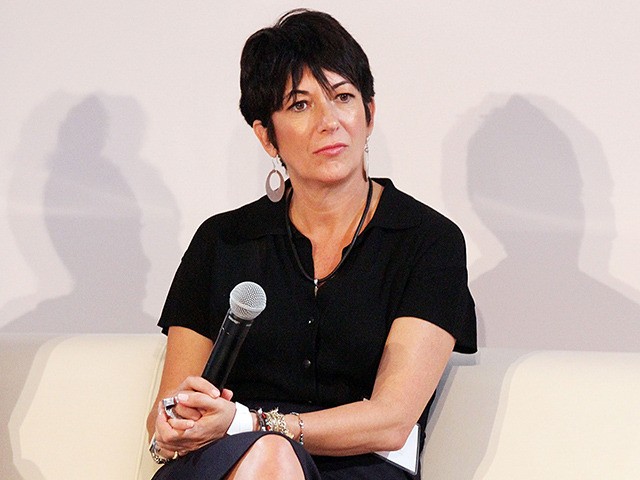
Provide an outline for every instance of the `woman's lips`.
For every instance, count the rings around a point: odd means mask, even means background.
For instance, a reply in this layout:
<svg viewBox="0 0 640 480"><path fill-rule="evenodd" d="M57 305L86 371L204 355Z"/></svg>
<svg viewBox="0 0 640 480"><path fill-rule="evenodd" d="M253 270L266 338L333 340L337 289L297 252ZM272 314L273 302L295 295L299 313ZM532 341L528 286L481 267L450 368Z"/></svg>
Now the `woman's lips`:
<svg viewBox="0 0 640 480"><path fill-rule="evenodd" d="M327 145L315 151L314 153L323 155L334 156L340 154L348 146L345 144L337 143L335 144Z"/></svg>

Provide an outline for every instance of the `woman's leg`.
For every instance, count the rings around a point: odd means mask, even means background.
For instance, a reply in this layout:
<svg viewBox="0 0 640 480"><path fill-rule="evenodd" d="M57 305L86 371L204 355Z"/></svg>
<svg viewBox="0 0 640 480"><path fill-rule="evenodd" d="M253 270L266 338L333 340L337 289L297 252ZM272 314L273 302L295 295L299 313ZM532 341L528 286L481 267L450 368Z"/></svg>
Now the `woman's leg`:
<svg viewBox="0 0 640 480"><path fill-rule="evenodd" d="M281 436L272 434L260 437L236 464L227 476L227 480L254 480L258 479L273 480L304 480L304 473L297 456L288 440Z"/></svg>

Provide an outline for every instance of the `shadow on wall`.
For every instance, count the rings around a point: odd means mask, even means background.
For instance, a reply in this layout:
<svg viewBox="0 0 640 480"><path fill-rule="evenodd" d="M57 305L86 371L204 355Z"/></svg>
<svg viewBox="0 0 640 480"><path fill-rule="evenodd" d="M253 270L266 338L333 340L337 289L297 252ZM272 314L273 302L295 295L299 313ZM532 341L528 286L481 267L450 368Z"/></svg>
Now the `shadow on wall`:
<svg viewBox="0 0 640 480"><path fill-rule="evenodd" d="M140 118L123 118L116 116L132 112L114 97L102 97L95 95L86 97L70 109L57 128L57 143L52 154L46 156L44 168L41 159L27 155L27 164L14 178L10 194L18 197L8 199L13 208L11 225L20 246L40 282L39 291L45 293L31 310L6 323L0 330L4 332L61 333L79 333L154 332L156 321L142 310L150 264L142 245L142 210L128 180L122 172L123 167L135 172L144 123ZM55 265L56 258L27 258L35 251L34 244L45 243L45 239L32 237L22 221L25 213L20 204L36 205L40 197L48 241L71 278L71 292L51 298L46 292L54 290L41 282L55 282L56 278L46 273L49 264ZM40 191L31 189L32 198L18 196L33 175L37 177L39 167L46 176ZM47 107L36 110L43 118L30 119L30 124L39 128L51 121L47 116ZM177 214L172 227L162 233L172 239L161 244L177 245ZM117 161L132 163L127 166L114 164L114 158L104 157L107 145L111 155L118 156ZM147 169L147 182L160 184L158 176ZM23 142L28 142L33 132L23 131ZM27 224L42 220L41 215L33 216ZM169 193L167 189L154 186L152 191Z"/></svg>
<svg viewBox="0 0 640 480"><path fill-rule="evenodd" d="M482 345L494 347L632 351L640 351L640 305L619 292L619 286L605 271L615 230L609 199L613 185L602 156L597 166L584 145L573 146L571 139L598 145L592 134L555 103L543 98L513 96L505 100L494 98L467 116L445 140L445 191L450 191L466 177L469 203L466 207L474 210L484 226L474 226L474 240L478 240L484 257L496 258L495 239L501 244L506 256L496 265L479 265L484 272L470 285L480 313L480 333ZM599 281L581 271L580 253L586 234L592 235L592 228L599 240L584 242L590 256L583 261L585 270L598 272ZM587 213L597 216L595 229L591 223L586 233ZM449 198L450 209L459 211L460 204ZM575 130L564 132L558 125ZM533 104L543 105L544 111Z"/></svg>

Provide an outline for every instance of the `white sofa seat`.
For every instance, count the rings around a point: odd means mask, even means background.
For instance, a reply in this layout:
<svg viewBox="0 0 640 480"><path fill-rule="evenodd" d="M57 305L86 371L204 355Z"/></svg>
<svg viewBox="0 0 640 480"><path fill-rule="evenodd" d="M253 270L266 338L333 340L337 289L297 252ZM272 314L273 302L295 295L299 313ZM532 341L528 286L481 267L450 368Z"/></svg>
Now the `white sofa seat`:
<svg viewBox="0 0 640 480"><path fill-rule="evenodd" d="M431 480L473 479L600 480L640 480L640 353L583 352L569 351L526 351L482 349L473 359L455 355L446 372L428 428L428 441L423 454L423 478Z"/></svg>
<svg viewBox="0 0 640 480"><path fill-rule="evenodd" d="M164 353L165 339L162 335L90 335L43 337L2 334L0 338L0 387L2 392L11 392L11 401L0 406L0 416L5 423L8 419L8 436L3 433L0 446L0 479L48 480L103 479L108 480L149 479L157 467L147 451L146 417L157 390Z"/></svg>
<svg viewBox="0 0 640 480"><path fill-rule="evenodd" d="M474 356L453 355L440 386L427 431L427 442L423 455L423 479L436 480L498 479L640 479L640 353L555 352L551 351L527 352L484 348ZM145 419L157 389L166 341L162 335L86 335L45 337L1 334L0 339L0 386L3 401L0 407L0 480L149 479L157 467L147 452Z"/></svg>

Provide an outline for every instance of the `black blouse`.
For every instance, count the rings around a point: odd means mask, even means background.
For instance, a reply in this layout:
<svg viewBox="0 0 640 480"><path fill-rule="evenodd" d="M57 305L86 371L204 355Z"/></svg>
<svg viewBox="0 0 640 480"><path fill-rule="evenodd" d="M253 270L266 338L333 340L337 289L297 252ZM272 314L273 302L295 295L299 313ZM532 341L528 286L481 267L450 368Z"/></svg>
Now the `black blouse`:
<svg viewBox="0 0 640 480"><path fill-rule="evenodd" d="M457 226L441 214L396 189L389 179L375 179L385 187L374 216L357 240L349 256L336 275L320 287L315 297L313 284L303 276L295 262L286 231L284 202L272 203L265 197L238 209L211 217L200 226L182 260L170 289L159 323L165 334L171 326L185 326L214 340L229 307L229 293L239 282L252 281L262 286L267 295L267 306L253 323L227 383L237 401L250 405L284 404L307 405L305 410L330 407L370 397L387 335L395 318L409 316L426 320L451 333L456 340L455 350L464 353L476 352L476 329L474 303L468 288L464 237ZM294 229L294 240L301 260L307 272L314 272L310 241Z"/></svg>

